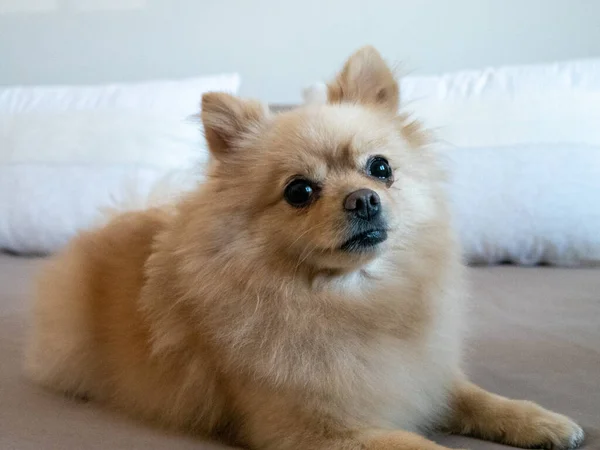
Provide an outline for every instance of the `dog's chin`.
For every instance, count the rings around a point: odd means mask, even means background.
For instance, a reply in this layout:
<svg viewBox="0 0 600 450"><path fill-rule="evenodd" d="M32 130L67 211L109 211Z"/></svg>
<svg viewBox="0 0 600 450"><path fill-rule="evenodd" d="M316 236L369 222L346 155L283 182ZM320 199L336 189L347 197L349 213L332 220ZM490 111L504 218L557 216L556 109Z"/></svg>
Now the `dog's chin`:
<svg viewBox="0 0 600 450"><path fill-rule="evenodd" d="M313 262L314 266L324 270L332 270L351 271L359 269L380 256L384 252L386 247L384 243L388 237L388 231L383 228L377 228L356 233L337 246L320 252L315 252Z"/></svg>
<svg viewBox="0 0 600 450"><path fill-rule="evenodd" d="M388 236L387 230L384 228L375 228L359 232L353 235L341 245L339 249L343 252L349 254L367 254L376 252L382 243L383 243L387 240Z"/></svg>

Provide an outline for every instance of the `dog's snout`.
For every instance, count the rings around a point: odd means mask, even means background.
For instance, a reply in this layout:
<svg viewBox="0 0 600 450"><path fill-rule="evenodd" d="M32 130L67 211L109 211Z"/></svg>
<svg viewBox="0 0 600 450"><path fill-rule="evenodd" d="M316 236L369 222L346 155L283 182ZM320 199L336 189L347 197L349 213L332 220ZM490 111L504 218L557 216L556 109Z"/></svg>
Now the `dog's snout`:
<svg viewBox="0 0 600 450"><path fill-rule="evenodd" d="M366 220L370 220L374 218L379 214L381 209L380 204L380 199L377 193L370 189L360 189L349 194L344 201L344 206L345 210L362 219Z"/></svg>

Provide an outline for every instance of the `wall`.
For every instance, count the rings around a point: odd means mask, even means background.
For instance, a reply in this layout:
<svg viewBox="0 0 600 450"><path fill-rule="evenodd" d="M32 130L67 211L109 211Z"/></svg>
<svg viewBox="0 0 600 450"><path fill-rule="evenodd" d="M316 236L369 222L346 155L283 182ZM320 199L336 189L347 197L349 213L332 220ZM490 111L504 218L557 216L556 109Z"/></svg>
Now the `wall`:
<svg viewBox="0 0 600 450"><path fill-rule="evenodd" d="M239 71L243 77L243 94L281 102L298 100L300 89L316 80L329 76L352 50L366 43L375 44L390 61L402 61L404 71L427 73L502 64L526 63L600 56L600 0L305 0L301 1L261 0L0 0L0 84L89 83L189 76L226 71Z"/></svg>

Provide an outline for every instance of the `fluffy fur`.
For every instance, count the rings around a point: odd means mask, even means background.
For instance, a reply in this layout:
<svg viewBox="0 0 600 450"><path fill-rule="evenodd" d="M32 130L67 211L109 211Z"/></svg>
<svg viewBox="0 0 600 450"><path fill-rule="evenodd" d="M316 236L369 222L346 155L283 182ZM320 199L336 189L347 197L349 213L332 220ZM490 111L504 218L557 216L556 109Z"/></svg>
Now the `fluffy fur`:
<svg viewBox="0 0 600 450"><path fill-rule="evenodd" d="M540 445L563 449L579 445L583 431L568 419L530 403L508 400L485 392L468 382L460 370L460 320L464 295L459 252L453 236L441 184L442 178L421 128L398 114L398 84L377 51L367 46L353 55L329 87L327 105L311 105L273 116L260 103L216 93L203 96L202 118L212 157L206 181L172 208L123 213L101 228L81 234L45 270L38 287L34 329L27 357L27 373L38 383L74 395L87 397L164 426L185 430L254 449L359 450L438 450L443 448L415 433L437 428L527 447ZM349 192L367 188L377 193L389 239L363 251L344 251L341 247L353 232L343 202ZM320 188L313 203L295 209L283 199L286 185L296 176L306 177ZM364 172L372 156L385 157L393 168L393 180L381 181Z"/></svg>

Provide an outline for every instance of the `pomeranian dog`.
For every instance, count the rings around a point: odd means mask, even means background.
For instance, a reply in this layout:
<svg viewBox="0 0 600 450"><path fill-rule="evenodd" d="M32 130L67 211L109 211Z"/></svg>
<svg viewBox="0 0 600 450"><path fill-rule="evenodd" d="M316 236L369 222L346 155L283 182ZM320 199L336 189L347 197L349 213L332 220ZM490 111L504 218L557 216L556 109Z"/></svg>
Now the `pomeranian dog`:
<svg viewBox="0 0 600 450"><path fill-rule="evenodd" d="M120 215L101 228L80 234L45 270L38 285L34 329L27 357L27 371L35 382L68 394L93 399L148 421L256 450L439 450L445 448L416 433L433 430L470 435L515 446L566 449L577 447L583 440L583 430L568 418L529 402L510 400L487 392L469 382L461 370L462 268L443 191L443 175L428 144L426 131L399 111L399 88L392 72L376 50L367 46L353 54L327 89L327 102L272 115L263 104L221 93L204 94L200 113L211 154L207 180L169 209L154 208Z"/></svg>

